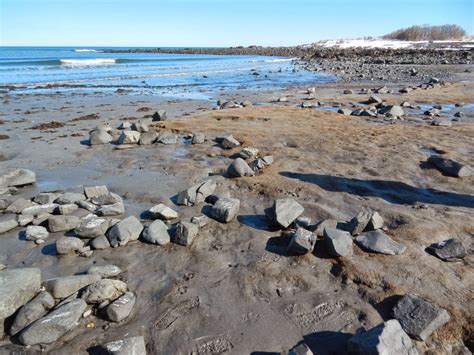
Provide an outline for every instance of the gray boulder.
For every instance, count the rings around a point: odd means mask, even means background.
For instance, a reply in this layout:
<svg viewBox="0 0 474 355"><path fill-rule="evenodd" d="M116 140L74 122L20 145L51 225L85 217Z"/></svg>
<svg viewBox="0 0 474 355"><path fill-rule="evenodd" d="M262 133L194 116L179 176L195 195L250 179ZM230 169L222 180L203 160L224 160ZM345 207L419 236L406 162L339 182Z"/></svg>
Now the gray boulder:
<svg viewBox="0 0 474 355"><path fill-rule="evenodd" d="M442 171L448 175L455 177L469 177L474 175L474 170L472 167L463 164L451 159L437 155L433 155L428 158L428 162L435 166L437 168Z"/></svg>
<svg viewBox="0 0 474 355"><path fill-rule="evenodd" d="M139 120L133 123L132 122L131 129L134 131L141 132L139 133L144 133L149 132L149 122Z"/></svg>
<svg viewBox="0 0 474 355"><path fill-rule="evenodd" d="M84 275L78 275L56 278L47 280L43 282L43 285L47 291L51 293L52 296L57 299L61 299L66 298L83 288L101 279L100 275L96 274L88 274Z"/></svg>
<svg viewBox="0 0 474 355"><path fill-rule="evenodd" d="M57 252L59 255L63 255L71 253L78 251L84 247L84 243L81 239L73 237L61 237L56 240L56 248Z"/></svg>
<svg viewBox="0 0 474 355"><path fill-rule="evenodd" d="M79 207L75 204L67 204L63 205L59 205L55 212L58 214L63 215L68 215L72 213L78 209Z"/></svg>
<svg viewBox="0 0 474 355"><path fill-rule="evenodd" d="M177 142L177 136L174 134L170 132L161 132L158 137L157 140L158 143L165 144L165 145L176 144Z"/></svg>
<svg viewBox="0 0 474 355"><path fill-rule="evenodd" d="M112 227L108 233L108 238L112 247L124 246L130 241L137 240L139 237L143 229L143 226L137 218L133 216L129 216L123 220Z"/></svg>
<svg viewBox="0 0 474 355"><path fill-rule="evenodd" d="M60 215L56 215L48 218L48 228L51 233L59 232L68 231L72 230L79 226L81 222L79 218L75 216Z"/></svg>
<svg viewBox="0 0 474 355"><path fill-rule="evenodd" d="M123 130L118 140L118 144L122 145L129 144L136 144L139 142L141 134L139 132L130 130Z"/></svg>
<svg viewBox="0 0 474 355"><path fill-rule="evenodd" d="M5 209L4 213L13 213L18 214L22 212L23 210L27 208L35 205L35 203L34 203L28 199L25 199L21 197L19 197L14 201Z"/></svg>
<svg viewBox="0 0 474 355"><path fill-rule="evenodd" d="M452 239L445 240L438 243L435 243L426 249L439 258L445 261L458 261L464 258L468 254L462 242L456 239L452 238Z"/></svg>
<svg viewBox="0 0 474 355"><path fill-rule="evenodd" d="M18 224L20 227L24 227L28 225L33 222L35 216L27 215L19 214L21 215L17 215L17 220Z"/></svg>
<svg viewBox="0 0 474 355"><path fill-rule="evenodd" d="M51 214L59 207L59 205L55 203L47 203L49 204L45 204L33 206L27 208L22 211L22 214L36 216L44 213Z"/></svg>
<svg viewBox="0 0 474 355"><path fill-rule="evenodd" d="M142 145L150 145L156 142L158 137L158 136L157 132L153 131L149 131L151 132L142 133L140 137L139 144Z"/></svg>
<svg viewBox="0 0 474 355"><path fill-rule="evenodd" d="M387 116L396 117L400 117L404 115L405 115L405 113L402 107L398 105L388 105L383 107L379 110L380 115L381 114L383 114Z"/></svg>
<svg viewBox="0 0 474 355"><path fill-rule="evenodd" d="M111 247L110 243L108 239L105 235L103 235L93 239L90 243L91 248L95 250L102 250Z"/></svg>
<svg viewBox="0 0 474 355"><path fill-rule="evenodd" d="M142 233L142 239L147 242L153 244L164 245L169 243L170 241L169 229L167 225L161 220L156 220L149 225Z"/></svg>
<svg viewBox="0 0 474 355"><path fill-rule="evenodd" d="M99 350L101 354L114 355L147 355L145 340L142 336L134 337L126 338L104 344L99 346Z"/></svg>
<svg viewBox="0 0 474 355"><path fill-rule="evenodd" d="M127 290L127 285L124 281L109 279L103 279L95 282L86 287L83 293L81 294L81 298L85 300L89 304L99 304L105 301L109 301L114 300L124 294Z"/></svg>
<svg viewBox="0 0 474 355"><path fill-rule="evenodd" d="M315 234L319 237L324 237L324 232L325 228L331 228L336 229L337 227L338 222L335 220L331 219L327 219L320 222L316 225L314 230L313 233Z"/></svg>
<svg viewBox="0 0 474 355"><path fill-rule="evenodd" d="M232 135L226 135L228 136L224 136L220 142L221 146L225 149L231 149L240 146L240 142L235 139Z"/></svg>
<svg viewBox="0 0 474 355"><path fill-rule="evenodd" d="M75 204L76 202L86 200L86 196L82 193L66 192L60 196L54 201L55 203L63 205L68 204Z"/></svg>
<svg viewBox="0 0 474 355"><path fill-rule="evenodd" d="M389 255L395 255L402 254L406 250L405 246L393 240L381 230L371 231L365 232L358 236L355 240L360 247L369 251Z"/></svg>
<svg viewBox="0 0 474 355"><path fill-rule="evenodd" d="M411 339L403 330L399 322L392 319L373 328L367 331L362 331L357 333L350 338L348 342L348 350L349 354L366 355L418 355L418 352Z"/></svg>
<svg viewBox="0 0 474 355"><path fill-rule="evenodd" d="M114 265L105 265L103 266L92 266L88 268L86 273L89 274L99 274L101 277L106 278L114 277L119 275L122 271L118 266Z"/></svg>
<svg viewBox="0 0 474 355"><path fill-rule="evenodd" d="M89 145L93 146L94 145L108 144L109 143L113 141L113 138L106 130L102 129L97 129L90 132L89 141Z"/></svg>
<svg viewBox="0 0 474 355"><path fill-rule="evenodd" d="M0 234L3 233L7 232L17 227L18 225L17 216L13 214L8 214L10 215L4 215L0 216Z"/></svg>
<svg viewBox="0 0 474 355"><path fill-rule="evenodd" d="M165 110L159 110L155 112L152 117L152 121L157 122L161 121L165 121L167 118L167 114Z"/></svg>
<svg viewBox="0 0 474 355"><path fill-rule="evenodd" d="M36 175L33 171L25 169L17 169L1 176L0 177L0 187L4 188L9 187L18 187L35 183L36 181Z"/></svg>
<svg viewBox="0 0 474 355"><path fill-rule="evenodd" d="M24 268L20 269L4 270L0 272L0 322L13 314L22 306L33 298L38 292L41 286L41 273L40 269L34 268Z"/></svg>
<svg viewBox="0 0 474 355"><path fill-rule="evenodd" d="M55 342L76 326L79 320L86 309L87 305L82 299L76 299L72 301L64 304L54 310L44 317L36 321L23 331L20 334L18 340L24 345L47 344Z"/></svg>
<svg viewBox="0 0 474 355"><path fill-rule="evenodd" d="M437 329L447 323L450 319L448 312L440 307L425 300L417 295L411 294L407 294L400 299L394 308L393 311L394 318L398 320L404 331L412 337L418 340L426 341L431 334Z"/></svg>
<svg viewBox="0 0 474 355"><path fill-rule="evenodd" d="M333 228L324 228L324 240L326 248L329 254L336 257L342 257L350 255L353 253L353 245L352 238L350 233Z"/></svg>
<svg viewBox="0 0 474 355"><path fill-rule="evenodd" d="M194 134L193 132L192 143L193 144L203 144L205 141L205 135L203 133L195 132Z"/></svg>
<svg viewBox="0 0 474 355"><path fill-rule="evenodd" d="M431 123L431 125L435 126L450 127L452 126L452 122L450 119L446 118L436 118L438 119L434 119Z"/></svg>
<svg viewBox="0 0 474 355"><path fill-rule="evenodd" d="M238 154L238 156L243 159L248 159L255 158L258 156L259 150L256 148L248 147L244 147Z"/></svg>
<svg viewBox="0 0 474 355"><path fill-rule="evenodd" d="M216 203L212 207L210 213L211 217L216 220L223 223L228 223L234 219L237 215L239 211L240 207L240 200L233 198L225 198L223 197L218 199Z"/></svg>
<svg viewBox="0 0 474 355"><path fill-rule="evenodd" d="M379 229L383 228L384 222L383 218L382 218L378 212L373 212L367 225L364 230L367 231Z"/></svg>
<svg viewBox="0 0 474 355"><path fill-rule="evenodd" d="M100 185L98 186L88 186L84 187L84 193L88 200L89 199L90 199L106 195L110 194L106 185Z"/></svg>
<svg viewBox="0 0 474 355"><path fill-rule="evenodd" d="M384 101L381 98L375 95L371 95L368 100L369 105L370 104L374 103L376 104L380 104Z"/></svg>
<svg viewBox="0 0 474 355"><path fill-rule="evenodd" d="M340 114L345 115L352 115L352 110L344 108L339 108L337 112Z"/></svg>
<svg viewBox="0 0 474 355"><path fill-rule="evenodd" d="M369 212L364 211L359 213L349 222L349 224L348 229L353 236L358 235L364 231L370 221L371 217L371 213Z"/></svg>
<svg viewBox="0 0 474 355"><path fill-rule="evenodd" d="M100 218L94 215L89 215L81 220L80 225L74 229L74 233L79 237L84 238L95 238L104 235L108 229L109 225L108 221L104 218Z"/></svg>
<svg viewBox="0 0 474 355"><path fill-rule="evenodd" d="M178 213L169 207L163 204L158 204L149 209L149 214L155 219L168 220L177 219L178 217Z"/></svg>
<svg viewBox="0 0 474 355"><path fill-rule="evenodd" d="M227 170L227 174L231 177L255 176L255 172L252 169L247 163L246 161L241 158L236 158L228 168Z"/></svg>
<svg viewBox="0 0 474 355"><path fill-rule="evenodd" d="M269 212L269 217L272 223L279 227L286 228L290 226L304 211L304 208L297 202L293 198L276 199L273 205Z"/></svg>
<svg viewBox="0 0 474 355"><path fill-rule="evenodd" d="M124 203L122 201L107 205L103 205L99 208L96 210L97 215L102 216L116 216L121 215L125 213L125 208Z"/></svg>
<svg viewBox="0 0 474 355"><path fill-rule="evenodd" d="M196 225L200 228L201 228L207 225L209 221L209 218L205 215L201 215L197 216L193 216L191 219L191 223L197 224Z"/></svg>
<svg viewBox="0 0 474 355"><path fill-rule="evenodd" d="M255 159L249 163L250 168L255 172L257 172L273 164L273 156L263 156L265 157Z"/></svg>
<svg viewBox="0 0 474 355"><path fill-rule="evenodd" d="M25 239L29 241L33 241L35 242L39 240L43 241L48 238L49 234L46 228L41 226L28 226L26 229L25 235Z"/></svg>
<svg viewBox="0 0 474 355"><path fill-rule="evenodd" d="M22 307L21 307L16 316L10 330L11 335L15 335L32 323L37 320L44 316L48 311L54 307L55 303L54 299L49 293L45 291L41 291L38 295Z"/></svg>
<svg viewBox="0 0 474 355"><path fill-rule="evenodd" d="M199 229L197 225L193 223L185 221L180 221L182 222L178 223L174 231L173 238L173 242L184 246L190 246L198 233Z"/></svg>
<svg viewBox="0 0 474 355"><path fill-rule="evenodd" d="M304 254L312 252L314 248L317 238L313 233L307 230L302 228L298 228L295 233L293 233L291 238L287 249L290 254L304 255Z"/></svg>
<svg viewBox="0 0 474 355"><path fill-rule="evenodd" d="M217 186L215 182L211 179L195 185L191 187L186 190L179 193L177 197L177 204L179 205L192 206L204 202L206 198L212 194L215 190Z"/></svg>
<svg viewBox="0 0 474 355"><path fill-rule="evenodd" d="M105 314L108 320L115 322L120 322L125 319L129 317L132 312L134 306L136 302L136 296L131 292L126 292L126 293L108 305L105 309Z"/></svg>

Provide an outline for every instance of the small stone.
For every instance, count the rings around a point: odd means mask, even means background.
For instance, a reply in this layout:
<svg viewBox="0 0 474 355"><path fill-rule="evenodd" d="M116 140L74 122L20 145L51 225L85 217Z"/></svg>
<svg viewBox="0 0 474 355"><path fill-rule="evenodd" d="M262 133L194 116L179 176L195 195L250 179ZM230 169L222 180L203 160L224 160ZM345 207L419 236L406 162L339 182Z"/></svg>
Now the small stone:
<svg viewBox="0 0 474 355"><path fill-rule="evenodd" d="M350 233L333 228L324 228L324 240L328 253L333 256L338 257L344 257L353 254L353 245L352 238Z"/></svg>
<svg viewBox="0 0 474 355"><path fill-rule="evenodd" d="M63 299L68 297L83 288L101 279L101 276L97 274L87 274L85 275L78 275L56 278L47 280L43 282L43 286L45 287L46 291L50 292L53 297L57 299Z"/></svg>
<svg viewBox="0 0 474 355"><path fill-rule="evenodd" d="M61 237L56 240L56 248L57 252L59 255L63 255L75 252L79 250L84 247L84 244L82 240L78 238L72 237Z"/></svg>
<svg viewBox="0 0 474 355"><path fill-rule="evenodd" d="M36 182L36 175L33 171L25 169L17 169L1 176L0 177L0 187L19 187L32 184Z"/></svg>
<svg viewBox="0 0 474 355"><path fill-rule="evenodd" d="M105 235L101 236L100 236L93 239L90 244L93 250L102 250L111 247L110 243L108 239Z"/></svg>
<svg viewBox="0 0 474 355"><path fill-rule="evenodd" d="M407 294L400 299L393 310L393 317L398 320L405 332L416 340L426 341L433 332L440 327L447 323L450 319L448 312L440 307L425 300L417 295L411 294Z"/></svg>
<svg viewBox="0 0 474 355"><path fill-rule="evenodd" d="M383 228L384 223L383 219L378 212L373 212L369 221L365 229L363 230L367 231L379 229Z"/></svg>
<svg viewBox="0 0 474 355"><path fill-rule="evenodd" d="M382 231L380 230L371 231L365 232L360 235L355 239L357 244L364 249L373 252L389 255L395 255L402 254L406 250L405 246L393 240Z"/></svg>
<svg viewBox="0 0 474 355"><path fill-rule="evenodd" d="M288 247L288 252L291 254L303 255L309 253L313 251L317 238L313 233L307 230L302 228L298 228L291 238Z"/></svg>
<svg viewBox="0 0 474 355"><path fill-rule="evenodd" d="M130 241L137 240L139 237L143 229L143 226L137 218L133 216L129 216L111 228L108 234L108 238L112 247L125 246Z"/></svg>
<svg viewBox="0 0 474 355"><path fill-rule="evenodd" d="M173 242L184 246L188 246L192 244L193 241L197 235L199 230L197 225L190 222L182 221L176 226L173 237Z"/></svg>
<svg viewBox="0 0 474 355"><path fill-rule="evenodd" d="M203 133L195 132L197 133L193 133L192 142L192 144L203 144L205 141L205 135Z"/></svg>
<svg viewBox="0 0 474 355"><path fill-rule="evenodd" d="M42 291L37 295L25 305L21 307L16 316L10 330L11 335L15 335L32 323L37 320L44 316L48 311L54 307L55 303L53 298L47 291Z"/></svg>
<svg viewBox="0 0 474 355"><path fill-rule="evenodd" d="M161 220L157 220L153 222L143 231L142 236L143 240L149 243L153 244L164 245L169 243L170 241L169 229L167 225Z"/></svg>
<svg viewBox="0 0 474 355"><path fill-rule="evenodd" d="M258 158L249 163L249 165L252 170L252 171L257 172L272 164L273 162L273 157L271 156L266 156L262 158Z"/></svg>
<svg viewBox="0 0 474 355"><path fill-rule="evenodd" d="M82 294L81 297L83 299L89 304L99 304L105 301L109 301L114 300L124 294L127 290L127 285L125 282L118 280L107 279L103 279L93 283L88 286Z"/></svg>
<svg viewBox="0 0 474 355"><path fill-rule="evenodd" d="M144 338L141 336L126 338L104 344L98 347L102 353L110 355L147 355L146 348Z"/></svg>
<svg viewBox="0 0 474 355"><path fill-rule="evenodd" d="M165 110L158 110L153 114L152 119L154 122L165 121L167 118L167 114Z"/></svg>
<svg viewBox="0 0 474 355"><path fill-rule="evenodd" d="M363 211L363 212L358 213L349 223L348 229L353 236L358 235L364 231L369 223L372 215L368 212Z"/></svg>
<svg viewBox="0 0 474 355"><path fill-rule="evenodd" d="M5 233L11 230L16 228L18 225L17 216L13 214L8 214L10 215L4 215L0 216L0 234Z"/></svg>
<svg viewBox="0 0 474 355"><path fill-rule="evenodd" d="M241 158L236 158L233 163L228 167L227 174L232 177L254 176L255 174L253 170L251 168L247 163L246 161Z"/></svg>
<svg viewBox="0 0 474 355"><path fill-rule="evenodd" d="M102 129L97 129L90 132L89 141L89 145L93 146L94 145L108 144L109 143L113 141L113 138L106 130Z"/></svg>
<svg viewBox="0 0 474 355"><path fill-rule="evenodd" d="M69 231L74 229L79 226L81 222L79 218L75 216L70 216L56 215L58 216L53 216L49 217L48 222L48 227L49 231L53 233L58 232Z"/></svg>
<svg viewBox="0 0 474 355"><path fill-rule="evenodd" d="M120 322L125 319L129 317L132 311L136 301L136 296L131 292L126 292L126 293L114 301L106 307L105 312L106 316L110 321L115 322Z"/></svg>
<svg viewBox="0 0 474 355"><path fill-rule="evenodd" d="M387 105L379 110L379 113L382 114L387 115L391 117L400 117L405 115L405 113L402 107L398 105Z"/></svg>
<svg viewBox="0 0 474 355"><path fill-rule="evenodd" d="M430 163L448 175L455 177L469 177L474 175L474 170L472 167L463 164L451 159L438 155L433 155L428 158L428 162Z"/></svg>
<svg viewBox="0 0 474 355"><path fill-rule="evenodd" d="M415 347L410 338L403 330L400 324L397 320L392 319L373 328L367 331L358 332L349 339L348 344L348 352L351 354L363 355L367 354L392 355L418 355L418 352Z"/></svg>
<svg viewBox="0 0 474 355"><path fill-rule="evenodd" d="M163 204L159 204L149 209L149 212L151 216L155 219L168 220L170 220L178 218L178 213L169 207Z"/></svg>
<svg viewBox="0 0 474 355"><path fill-rule="evenodd" d="M109 193L106 195L102 195L91 198L91 202L95 204L100 206L111 205L121 202L123 202L123 199L118 195L114 193Z"/></svg>
<svg viewBox="0 0 474 355"><path fill-rule="evenodd" d="M174 134L170 132L161 132L158 137L157 139L157 143L166 144L164 145L176 144L177 142L177 136Z"/></svg>
<svg viewBox="0 0 474 355"><path fill-rule="evenodd" d="M239 211L240 207L240 200L233 198L219 198L217 202L213 205L210 212L210 216L216 220L223 223L228 223L234 219L237 215Z"/></svg>
<svg viewBox="0 0 474 355"><path fill-rule="evenodd" d="M114 277L119 275L122 271L118 266L114 265L106 265L102 266L92 266L87 269L87 274L98 274L103 278L109 278Z"/></svg>
<svg viewBox="0 0 474 355"><path fill-rule="evenodd" d="M444 261L458 261L464 258L468 254L462 242L456 239L452 238L452 239L445 240L438 243L435 243L426 249L428 251Z"/></svg>
<svg viewBox="0 0 474 355"><path fill-rule="evenodd" d="M88 200L89 199L90 199L106 195L110 194L109 193L107 186L103 185L99 185L101 186L90 186L84 187L84 193Z"/></svg>
<svg viewBox="0 0 474 355"><path fill-rule="evenodd" d="M122 145L127 144L136 144L139 142L141 134L139 132L130 130L124 130L121 134L118 140L118 144Z"/></svg>
<svg viewBox="0 0 474 355"><path fill-rule="evenodd" d="M269 213L269 216L272 223L283 228L287 228L304 212L304 208L292 198L286 198L282 199L276 199Z"/></svg>
<svg viewBox="0 0 474 355"><path fill-rule="evenodd" d="M352 90L350 89L346 89L342 92L346 95L352 95L356 93Z"/></svg>
<svg viewBox="0 0 474 355"><path fill-rule="evenodd" d="M302 343L296 346L288 352L288 355L313 355L313 353L305 343Z"/></svg>
<svg viewBox="0 0 474 355"><path fill-rule="evenodd" d="M346 115L350 115L352 114L352 110L344 108L341 108L336 111L340 114Z"/></svg>
<svg viewBox="0 0 474 355"><path fill-rule="evenodd" d="M28 226L25 233L25 239L29 241L31 241L44 240L48 238L49 234L46 228L41 226Z"/></svg>
<svg viewBox="0 0 474 355"><path fill-rule="evenodd" d="M191 187L186 190L179 193L177 197L177 204L181 205L192 206L204 202L206 198L212 194L215 190L217 186L213 180L210 179L195 185Z"/></svg>
<svg viewBox="0 0 474 355"><path fill-rule="evenodd" d="M220 143L223 148L226 149L231 149L240 146L240 142L235 139L232 135L228 135L230 136L225 136L221 141Z"/></svg>
<svg viewBox="0 0 474 355"><path fill-rule="evenodd" d="M438 119L434 119L431 124L434 126L438 126L451 127L452 125L452 123L450 119L444 118L436 118Z"/></svg>
<svg viewBox="0 0 474 355"><path fill-rule="evenodd" d="M158 137L158 136L157 132L153 131L150 132L142 133L140 137L139 144L142 145L150 145L156 142Z"/></svg>
<svg viewBox="0 0 474 355"><path fill-rule="evenodd" d="M244 147L238 154L238 156L243 159L250 159L255 158L258 156L259 150L255 148L249 147Z"/></svg>

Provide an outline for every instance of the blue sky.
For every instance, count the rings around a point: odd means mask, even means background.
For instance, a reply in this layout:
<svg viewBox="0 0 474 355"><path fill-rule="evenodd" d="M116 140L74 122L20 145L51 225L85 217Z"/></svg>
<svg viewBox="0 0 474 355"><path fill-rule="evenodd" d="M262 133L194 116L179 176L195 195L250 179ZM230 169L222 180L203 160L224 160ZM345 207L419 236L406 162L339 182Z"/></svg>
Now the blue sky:
<svg viewBox="0 0 474 355"><path fill-rule="evenodd" d="M293 45L313 42L321 39L348 38L385 34L398 28L418 24L436 25L450 23L458 24L465 28L470 34L474 34L474 0L236 0L0 0L0 45L117 46L212 46L261 45Z"/></svg>

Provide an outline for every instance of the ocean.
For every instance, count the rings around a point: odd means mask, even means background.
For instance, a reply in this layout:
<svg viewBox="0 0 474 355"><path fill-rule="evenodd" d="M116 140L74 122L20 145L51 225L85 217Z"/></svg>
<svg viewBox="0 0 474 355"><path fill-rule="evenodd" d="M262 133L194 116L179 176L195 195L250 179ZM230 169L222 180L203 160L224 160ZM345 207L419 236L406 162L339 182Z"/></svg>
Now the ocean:
<svg viewBox="0 0 474 355"><path fill-rule="evenodd" d="M295 66L292 58L255 56L187 55L152 53L103 53L103 49L128 49L107 47L100 48L60 47L0 47L0 89L15 93L82 92L112 92L118 89L126 90L132 93L201 98L209 96L219 91L240 89L255 90L261 89L276 90L292 86L332 81L336 79L332 74L307 71Z"/></svg>

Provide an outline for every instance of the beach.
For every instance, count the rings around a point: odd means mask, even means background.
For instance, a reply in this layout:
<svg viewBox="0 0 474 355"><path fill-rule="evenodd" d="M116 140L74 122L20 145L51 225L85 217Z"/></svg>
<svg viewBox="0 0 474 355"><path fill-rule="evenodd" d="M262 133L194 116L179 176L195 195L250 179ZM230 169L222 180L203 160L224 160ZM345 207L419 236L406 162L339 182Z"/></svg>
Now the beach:
<svg viewBox="0 0 474 355"><path fill-rule="evenodd" d="M133 336L143 336L149 354L227 353L231 354L286 353L303 341L316 354L344 354L349 339L361 328L369 329L392 318L392 309L404 294L417 294L449 312L450 319L425 340L412 340L419 354L467 354L473 345L472 284L474 217L474 177L453 177L427 161L433 155L443 156L467 166L474 167L474 76L471 64L448 63L418 64L385 63L377 65L384 78L370 78L328 67L315 71L319 64L306 58L290 61L266 62L262 69L246 64L238 75L221 78L199 72L215 82L209 87L161 88L162 82L140 84L136 77L129 88L121 81L107 87L80 87L78 82L47 86L47 82L2 84L0 117L0 175L20 167L36 172L36 183L18 189L15 194L0 199L33 198L40 193L56 191L82 193L85 187L106 185L109 191L122 197L126 211L113 219L135 216L145 228L155 220L144 213L157 204L164 204L179 213L178 223L203 214L211 217L187 247L176 243L158 245L136 240L117 248L98 249L83 256L72 253L58 256L56 241L71 231L52 232L42 245L24 239L24 226L0 234L0 261L7 269L40 268L42 280L81 274L92 266L116 264L122 271L118 277L137 298L129 317L117 323L106 320L97 307L56 342L24 348L16 338L3 337L0 350L12 351L86 354L100 344ZM336 258L327 251L324 238L318 235L313 251L298 256L288 252L288 244L299 224L275 229L267 215L275 200L291 197L303 207L301 225L314 226L331 219L347 230L349 222L362 211L376 211L383 219L382 232L406 248L398 255L388 255L369 251L354 244L351 255ZM212 203L202 202L187 207L176 203L179 192L209 179L216 183L216 200L230 198L241 201L237 215L227 224L212 218ZM273 163L257 169L254 176L229 177L229 168L243 147L257 148L259 157L272 156ZM118 144L125 123L146 125L148 131L176 135L172 144ZM466 248L466 255L455 262L444 261L425 251L431 244L456 237ZM92 146L89 133L101 125L114 140ZM218 138L230 133L240 144L225 150ZM71 215L83 218L91 212L82 207L74 210ZM200 144L190 144L198 132L207 138ZM154 119L155 111L166 110L166 119ZM243 60L230 57L230 68ZM254 84L258 75L263 82Z"/></svg>

